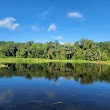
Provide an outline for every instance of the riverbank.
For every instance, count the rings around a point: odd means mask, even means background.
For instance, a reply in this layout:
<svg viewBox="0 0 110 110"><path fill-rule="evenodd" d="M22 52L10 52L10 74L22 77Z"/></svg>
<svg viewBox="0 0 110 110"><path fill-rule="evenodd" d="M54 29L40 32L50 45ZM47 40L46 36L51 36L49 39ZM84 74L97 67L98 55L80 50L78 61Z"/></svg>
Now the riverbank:
<svg viewBox="0 0 110 110"><path fill-rule="evenodd" d="M93 61L79 60L56 60L46 59L42 59L28 58L0 58L0 63L42 63L55 62L61 62L68 63L66 62L71 63L92 63L101 64L105 64L110 65L110 61Z"/></svg>

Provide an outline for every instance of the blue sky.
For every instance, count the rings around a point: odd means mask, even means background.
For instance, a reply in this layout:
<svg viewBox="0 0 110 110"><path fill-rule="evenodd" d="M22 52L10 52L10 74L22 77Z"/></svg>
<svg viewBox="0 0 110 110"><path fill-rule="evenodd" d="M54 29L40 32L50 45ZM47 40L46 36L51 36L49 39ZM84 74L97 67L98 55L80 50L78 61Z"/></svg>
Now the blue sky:
<svg viewBox="0 0 110 110"><path fill-rule="evenodd" d="M32 40L35 42L41 42L52 41L57 40L62 43L68 42L72 42L72 43L79 40L83 38L91 39L95 41L110 41L110 0L0 0L0 40L9 41L22 42L26 42Z"/></svg>

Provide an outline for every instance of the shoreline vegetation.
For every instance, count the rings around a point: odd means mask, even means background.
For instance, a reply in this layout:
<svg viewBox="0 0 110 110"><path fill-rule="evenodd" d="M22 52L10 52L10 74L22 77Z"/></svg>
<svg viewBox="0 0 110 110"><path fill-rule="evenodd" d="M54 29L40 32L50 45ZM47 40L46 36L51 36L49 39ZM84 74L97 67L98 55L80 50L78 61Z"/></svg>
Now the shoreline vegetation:
<svg viewBox="0 0 110 110"><path fill-rule="evenodd" d="M100 62L106 61L103 63L110 61L110 41L104 42L94 42L93 40L83 39L79 40L81 41L77 41L73 43L69 42L68 42L64 44L60 44L56 39L53 43L52 41L44 43L40 43L38 42L36 43L32 41L30 41L23 43L16 43L11 41L7 42L3 41L0 41L0 58L23 58L22 60L24 61L25 58L30 59L34 59L32 62L36 62L35 60L36 59L38 63L39 62L48 62L49 59L49 62L74 62L91 62L89 61L95 62L93 61ZM39 59L41 60L38 60Z"/></svg>
<svg viewBox="0 0 110 110"><path fill-rule="evenodd" d="M3 67L4 67L6 66L2 64L9 63L37 63L35 64L40 63L44 63L55 62L53 63L57 62L55 63L61 63L59 62L64 63L90 63L101 64L105 64L110 65L110 61L96 61L82 60L60 60L46 59L45 59L31 58L0 58L0 68Z"/></svg>
<svg viewBox="0 0 110 110"><path fill-rule="evenodd" d="M101 64L105 64L110 65L110 41L104 42L95 42L92 40L86 39L82 39L79 41L77 41L73 43L69 42L68 42L64 44L60 44L56 39L53 43L52 41L44 43L36 43L32 41L30 41L23 43L16 43L11 41L7 42L3 41L0 41L0 64L11 63L32 63L30 64L37 63L44 63L53 62L60 63L58 62L67 63L90 63ZM3 66L2 64L1 68Z"/></svg>

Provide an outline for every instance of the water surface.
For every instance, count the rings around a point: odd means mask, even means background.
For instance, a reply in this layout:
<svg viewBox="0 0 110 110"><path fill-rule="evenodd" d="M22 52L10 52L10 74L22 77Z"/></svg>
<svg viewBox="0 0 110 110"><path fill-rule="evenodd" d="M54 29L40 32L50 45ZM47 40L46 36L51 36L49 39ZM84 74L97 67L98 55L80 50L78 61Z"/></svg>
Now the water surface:
<svg viewBox="0 0 110 110"><path fill-rule="evenodd" d="M106 65L88 64L80 64L60 63L46 63L42 64L8 64L8 67L0 68L0 110L99 110L97 109L104 110L110 110L110 66Z"/></svg>

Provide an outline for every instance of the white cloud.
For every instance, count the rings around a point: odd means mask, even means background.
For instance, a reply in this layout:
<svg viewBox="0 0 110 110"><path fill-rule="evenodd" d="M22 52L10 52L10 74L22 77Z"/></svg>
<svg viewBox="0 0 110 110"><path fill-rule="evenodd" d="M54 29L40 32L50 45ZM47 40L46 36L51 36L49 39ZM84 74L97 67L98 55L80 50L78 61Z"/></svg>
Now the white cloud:
<svg viewBox="0 0 110 110"><path fill-rule="evenodd" d="M85 17L81 14L82 13L77 12L70 12L67 14L68 18L80 18L81 19Z"/></svg>
<svg viewBox="0 0 110 110"><path fill-rule="evenodd" d="M53 39L58 40L60 40L64 37L62 36L52 36Z"/></svg>
<svg viewBox="0 0 110 110"><path fill-rule="evenodd" d="M31 25L31 29L34 31L40 31L43 30L41 31L46 30L44 28L37 25Z"/></svg>
<svg viewBox="0 0 110 110"><path fill-rule="evenodd" d="M57 28L55 23L54 23L50 25L48 29L48 31L56 31Z"/></svg>
<svg viewBox="0 0 110 110"><path fill-rule="evenodd" d="M66 43L62 42L58 42L62 45L64 45Z"/></svg>
<svg viewBox="0 0 110 110"><path fill-rule="evenodd" d="M15 30L19 25L20 24L16 23L17 20L15 18L11 17L6 17L8 18L4 18L0 20L0 28L7 28L13 30Z"/></svg>
<svg viewBox="0 0 110 110"><path fill-rule="evenodd" d="M33 26L32 24L31 29L35 31L39 31L40 29L38 26L34 25Z"/></svg>
<svg viewBox="0 0 110 110"><path fill-rule="evenodd" d="M43 19L45 19L49 12L50 11L44 11L42 14Z"/></svg>

